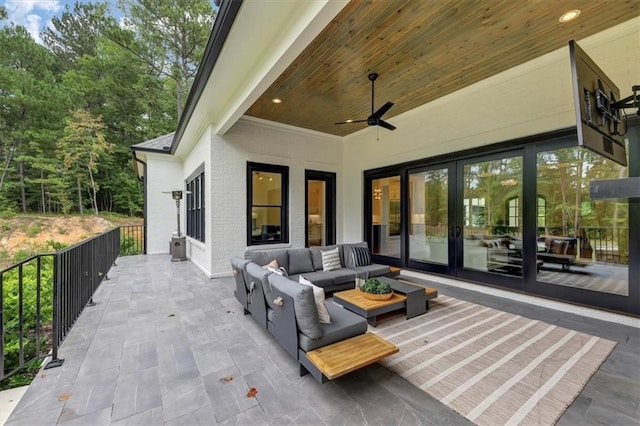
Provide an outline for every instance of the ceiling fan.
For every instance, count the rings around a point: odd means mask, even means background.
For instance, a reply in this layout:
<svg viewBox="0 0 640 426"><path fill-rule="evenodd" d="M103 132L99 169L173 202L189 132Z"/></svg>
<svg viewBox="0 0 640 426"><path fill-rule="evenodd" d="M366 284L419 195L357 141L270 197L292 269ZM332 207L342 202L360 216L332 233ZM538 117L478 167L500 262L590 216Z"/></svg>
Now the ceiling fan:
<svg viewBox="0 0 640 426"><path fill-rule="evenodd" d="M397 128L380 118L394 105L392 102L387 102L381 107L376 111L374 113L374 93L375 81L378 77L378 73L368 73L368 78L371 82L371 115L367 119L357 120L348 120L341 122L334 123L337 125L345 124L366 122L370 126L379 126L390 130L394 130Z"/></svg>

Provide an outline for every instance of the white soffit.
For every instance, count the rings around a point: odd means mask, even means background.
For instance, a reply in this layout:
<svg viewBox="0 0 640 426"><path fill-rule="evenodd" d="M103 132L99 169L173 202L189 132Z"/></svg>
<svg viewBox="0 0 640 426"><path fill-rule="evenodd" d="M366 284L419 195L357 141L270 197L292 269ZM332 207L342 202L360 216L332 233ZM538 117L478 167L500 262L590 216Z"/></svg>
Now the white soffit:
<svg viewBox="0 0 640 426"><path fill-rule="evenodd" d="M245 0L242 5L229 34L216 64L183 135L181 144L198 138L201 131L209 123L213 123L217 134L222 135L229 129L302 51L340 11L348 2L347 0L331 1L327 0L305 1L277 0L268 1L256 0Z"/></svg>

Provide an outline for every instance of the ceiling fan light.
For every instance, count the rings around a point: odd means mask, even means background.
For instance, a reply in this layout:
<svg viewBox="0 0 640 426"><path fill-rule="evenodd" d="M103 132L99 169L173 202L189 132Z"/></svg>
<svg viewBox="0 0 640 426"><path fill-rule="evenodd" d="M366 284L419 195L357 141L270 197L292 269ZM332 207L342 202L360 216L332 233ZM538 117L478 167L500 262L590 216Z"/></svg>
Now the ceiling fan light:
<svg viewBox="0 0 640 426"><path fill-rule="evenodd" d="M345 120L345 123L351 123L354 121L352 119L349 119Z"/></svg>

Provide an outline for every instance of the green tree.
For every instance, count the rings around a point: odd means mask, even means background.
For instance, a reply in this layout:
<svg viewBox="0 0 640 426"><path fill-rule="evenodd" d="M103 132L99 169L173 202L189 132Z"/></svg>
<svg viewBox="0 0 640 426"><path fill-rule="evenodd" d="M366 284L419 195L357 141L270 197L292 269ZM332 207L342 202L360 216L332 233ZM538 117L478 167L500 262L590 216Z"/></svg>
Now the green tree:
<svg viewBox="0 0 640 426"><path fill-rule="evenodd" d="M99 185L93 177L98 170L99 159L106 154L113 151L113 145L107 142L103 133L104 125L101 117L94 118L85 110L79 109L74 111L65 128L64 137L58 141L59 156L62 157L65 170L72 172L76 179L79 201L79 208L82 214L82 187L84 178L88 176L88 184L91 191L91 201L95 214L99 213L97 202L97 193Z"/></svg>
<svg viewBox="0 0 640 426"><path fill-rule="evenodd" d="M168 77L175 85L175 96L177 116L179 117L196 74L199 61L202 57L216 14L209 0L118 0L118 5L125 15L124 24L127 29L119 29L112 31L110 37L122 47L132 52L152 70L159 77Z"/></svg>
<svg viewBox="0 0 640 426"><path fill-rule="evenodd" d="M33 169L32 164L35 157L44 158L54 156L54 143L61 133L63 120L69 99L59 85L58 75L52 71L55 59L48 50L34 41L24 27L11 25L0 28L0 106L0 155L2 166L0 178L0 199L3 205L19 205L23 211L31 210L42 197L37 194L42 188L28 184L34 179L42 178L42 170Z"/></svg>

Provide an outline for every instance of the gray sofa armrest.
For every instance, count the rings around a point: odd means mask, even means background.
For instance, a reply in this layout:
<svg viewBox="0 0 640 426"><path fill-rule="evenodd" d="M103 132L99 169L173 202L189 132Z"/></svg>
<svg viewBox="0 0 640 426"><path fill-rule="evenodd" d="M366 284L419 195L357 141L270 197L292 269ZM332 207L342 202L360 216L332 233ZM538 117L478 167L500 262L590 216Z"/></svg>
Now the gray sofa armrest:
<svg viewBox="0 0 640 426"><path fill-rule="evenodd" d="M271 294L276 300L279 296L282 300L282 304L274 306L272 316L273 330L272 334L276 340L294 359L298 360L298 332L295 315L293 298L285 293L273 288Z"/></svg>

